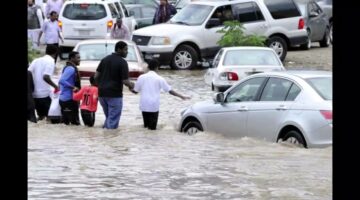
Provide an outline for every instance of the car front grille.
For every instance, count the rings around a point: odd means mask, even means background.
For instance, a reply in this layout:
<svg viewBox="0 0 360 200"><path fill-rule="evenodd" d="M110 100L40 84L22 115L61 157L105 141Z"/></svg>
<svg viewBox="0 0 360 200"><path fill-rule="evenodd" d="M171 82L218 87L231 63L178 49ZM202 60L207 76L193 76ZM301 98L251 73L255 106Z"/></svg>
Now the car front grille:
<svg viewBox="0 0 360 200"><path fill-rule="evenodd" d="M151 37L149 36L143 36L133 35L132 39L137 45L141 45L144 46L148 45L149 41Z"/></svg>

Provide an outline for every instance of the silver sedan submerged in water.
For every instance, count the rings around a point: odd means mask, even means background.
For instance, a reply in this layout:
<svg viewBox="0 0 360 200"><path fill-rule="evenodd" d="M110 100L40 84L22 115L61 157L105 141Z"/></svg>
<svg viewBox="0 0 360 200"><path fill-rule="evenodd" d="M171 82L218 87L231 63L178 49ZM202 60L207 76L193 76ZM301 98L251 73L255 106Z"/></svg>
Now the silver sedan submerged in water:
<svg viewBox="0 0 360 200"><path fill-rule="evenodd" d="M182 117L179 126L179 130L188 134L193 134L199 131L206 131L220 133L232 136L244 136L253 137L275 142L284 141L301 145L305 147L324 147L332 145L332 76L331 72L319 71L290 71L286 72L268 72L251 75L234 85L223 93L217 93L214 98L214 101L200 102L182 111Z"/></svg>

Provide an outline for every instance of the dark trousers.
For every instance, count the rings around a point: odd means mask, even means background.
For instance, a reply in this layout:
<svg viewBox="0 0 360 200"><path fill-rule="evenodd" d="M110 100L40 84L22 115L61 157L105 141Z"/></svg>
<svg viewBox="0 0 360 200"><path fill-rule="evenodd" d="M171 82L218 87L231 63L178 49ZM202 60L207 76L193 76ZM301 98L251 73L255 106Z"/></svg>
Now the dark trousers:
<svg viewBox="0 0 360 200"><path fill-rule="evenodd" d="M77 101L70 100L66 101L63 101L59 100L59 103L61 107L62 119L63 123L67 125L71 124L70 123L74 125L80 125L79 114L79 105Z"/></svg>
<svg viewBox="0 0 360 200"><path fill-rule="evenodd" d="M37 120L35 114L35 110L33 107L32 109L28 109L27 112L27 119L32 122L35 123L37 123Z"/></svg>
<svg viewBox="0 0 360 200"><path fill-rule="evenodd" d="M144 127L149 129L152 130L156 130L157 123L158 119L158 116L159 112L142 112L144 124Z"/></svg>
<svg viewBox="0 0 360 200"><path fill-rule="evenodd" d="M51 98L48 96L49 97L41 98L34 98L35 105L35 109L39 118L39 120L41 120L48 116L48 114L51 102Z"/></svg>
<svg viewBox="0 0 360 200"><path fill-rule="evenodd" d="M93 112L86 110L81 110L81 116L83 121L86 126L92 127L94 125L95 119L95 112Z"/></svg>
<svg viewBox="0 0 360 200"><path fill-rule="evenodd" d="M45 44L48 45L52 45L56 47L57 47L57 52L55 58L55 63L56 63L58 55L59 55L59 44L58 43L55 43L51 44Z"/></svg>

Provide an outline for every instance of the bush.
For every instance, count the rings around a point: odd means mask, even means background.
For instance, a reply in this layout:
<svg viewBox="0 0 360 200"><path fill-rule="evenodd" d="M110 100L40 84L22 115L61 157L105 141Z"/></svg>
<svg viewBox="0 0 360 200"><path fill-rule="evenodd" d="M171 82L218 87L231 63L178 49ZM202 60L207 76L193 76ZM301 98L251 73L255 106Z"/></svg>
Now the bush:
<svg viewBox="0 0 360 200"><path fill-rule="evenodd" d="M245 29L241 23L235 20L233 21L225 21L224 23L224 28L216 32L225 34L221 37L221 39L216 43L218 44L222 47L243 46L265 46L266 38L267 37L255 35L245 35L244 31Z"/></svg>

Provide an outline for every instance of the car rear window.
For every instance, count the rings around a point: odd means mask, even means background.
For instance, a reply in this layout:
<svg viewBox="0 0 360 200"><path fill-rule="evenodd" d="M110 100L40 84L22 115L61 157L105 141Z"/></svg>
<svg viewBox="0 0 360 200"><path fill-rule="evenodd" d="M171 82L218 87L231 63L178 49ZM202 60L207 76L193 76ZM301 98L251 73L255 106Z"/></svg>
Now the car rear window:
<svg viewBox="0 0 360 200"><path fill-rule="evenodd" d="M332 100L332 78L330 77L321 77L319 78L309 78L305 80L315 89L315 91L325 100Z"/></svg>
<svg viewBox="0 0 360 200"><path fill-rule="evenodd" d="M226 52L226 54L223 63L224 66L243 65L275 65L280 66L282 65L279 60L278 62L277 56L274 52L266 50L230 50Z"/></svg>
<svg viewBox="0 0 360 200"><path fill-rule="evenodd" d="M107 16L105 8L102 4L67 4L64 9L63 16L66 18L73 20L96 20L104 18Z"/></svg>
<svg viewBox="0 0 360 200"><path fill-rule="evenodd" d="M100 43L102 44L84 44L80 45L77 51L81 54L80 55L81 60L94 60L94 61L103 59L105 56L109 55L114 52L114 50L115 44L106 44ZM137 59L134 46L132 45L128 45L128 52L127 57L124 59L128 61L133 61L137 62Z"/></svg>
<svg viewBox="0 0 360 200"><path fill-rule="evenodd" d="M301 15L296 5L293 1L294 0L264 0L264 2L271 14L274 19L290 18L291 17L301 16Z"/></svg>

